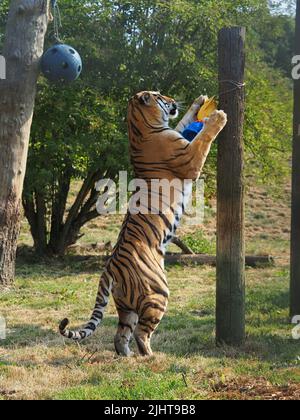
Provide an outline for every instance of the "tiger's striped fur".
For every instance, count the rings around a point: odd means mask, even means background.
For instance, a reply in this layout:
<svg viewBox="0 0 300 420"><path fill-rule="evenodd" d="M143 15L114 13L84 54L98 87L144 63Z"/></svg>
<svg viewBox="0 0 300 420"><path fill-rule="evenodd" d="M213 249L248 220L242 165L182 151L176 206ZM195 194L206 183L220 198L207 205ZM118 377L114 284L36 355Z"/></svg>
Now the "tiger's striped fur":
<svg viewBox="0 0 300 420"><path fill-rule="evenodd" d="M175 130L169 128L169 119L178 115L177 103L172 99L155 92L141 92L130 100L128 108L128 125L131 157L135 172L136 178L145 180L150 188L151 180L166 180L173 184L168 197L160 190L154 207L151 189L140 193L148 196L149 208L141 208L136 212L128 212L112 255L107 264L100 283L95 308L89 323L80 331L74 332L67 329L68 319L61 322L60 331L63 336L78 341L85 339L92 335L100 323L110 294L113 295L119 317L119 325L115 340L115 347L118 354L128 356L132 355L129 346L132 335L135 337L140 355L152 355L150 342L152 334L158 326L166 311L169 297L169 290L164 267L164 257L168 243L172 240L190 197L192 190L192 181L199 178L213 141L226 124L226 113L217 110L206 122L204 130L190 143L179 133L194 120L196 115L205 98L198 98ZM171 198L169 205L164 207L166 198ZM151 208L153 212L146 211Z"/></svg>

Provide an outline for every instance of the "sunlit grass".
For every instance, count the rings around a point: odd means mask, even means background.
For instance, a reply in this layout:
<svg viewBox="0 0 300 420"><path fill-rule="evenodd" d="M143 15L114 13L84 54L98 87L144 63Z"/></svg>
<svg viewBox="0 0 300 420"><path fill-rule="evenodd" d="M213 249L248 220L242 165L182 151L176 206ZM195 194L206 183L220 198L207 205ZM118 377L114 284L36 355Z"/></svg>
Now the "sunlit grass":
<svg viewBox="0 0 300 420"><path fill-rule="evenodd" d="M97 287L99 272L82 267L82 272L67 261L66 266L62 261L52 265L22 263L18 268L16 289L2 296L1 311L8 321L9 334L0 351L0 393L3 398L65 399L180 399L223 398L227 394L218 389L233 381L256 381L262 378L274 387L285 386L291 382L300 386L299 361L300 352L299 343L291 339L291 326L288 320L288 267L247 270L247 341L242 349L216 348L214 340L215 272L214 268L176 267L168 269L171 297L169 310L153 340L155 356L149 359L135 358L127 360L116 358L113 347L113 339L117 323L115 309L111 302L102 326L91 340L79 347L74 344L66 343L57 333L58 320L68 315L75 327L85 322L92 308ZM244 398L241 393L233 398Z"/></svg>
<svg viewBox="0 0 300 420"><path fill-rule="evenodd" d="M64 341L57 332L58 322L66 316L70 318L73 328L85 323L93 307L103 263L97 252L81 248L73 250L64 260L41 260L30 252L20 253L17 266L17 279L15 288L1 295L1 314L7 319L8 335L5 341L0 342L0 399L62 399L66 400L87 399L227 399L300 398L300 343L292 339L288 308L289 266L288 255L289 251L288 232L283 217L288 211L288 207L282 209L281 204L274 205L274 213L279 212L276 226L264 223L270 208L258 208L261 199L253 196L247 220L247 252L254 254L272 254L276 258L276 267L246 270L247 292L247 341L241 349L215 347L215 269L210 267L167 267L171 296L168 311L153 339L154 357L146 359L135 357L128 359L120 359L115 355L113 341L117 325L116 311L111 300L103 323L93 338L80 346ZM122 217L93 220L85 229L81 244L88 245L116 240ZM198 253L210 242L213 248L215 241L215 221L211 216L206 226L193 228L203 232L194 237ZM21 237L23 244L30 245L31 241L28 229L24 224ZM192 237L193 230L184 226L179 235ZM263 218L251 218L255 212L262 212ZM135 343L131 348L136 352Z"/></svg>

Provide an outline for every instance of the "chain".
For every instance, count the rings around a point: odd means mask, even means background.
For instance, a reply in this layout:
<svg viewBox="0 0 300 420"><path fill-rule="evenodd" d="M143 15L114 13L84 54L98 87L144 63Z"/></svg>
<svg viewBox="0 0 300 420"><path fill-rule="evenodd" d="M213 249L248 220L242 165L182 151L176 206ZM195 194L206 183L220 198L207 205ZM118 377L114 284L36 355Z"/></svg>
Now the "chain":
<svg viewBox="0 0 300 420"><path fill-rule="evenodd" d="M60 43L62 42L60 37L59 32L60 28L62 28L62 24L61 15L57 0L51 0L52 7L53 11L54 34L54 38L56 42Z"/></svg>

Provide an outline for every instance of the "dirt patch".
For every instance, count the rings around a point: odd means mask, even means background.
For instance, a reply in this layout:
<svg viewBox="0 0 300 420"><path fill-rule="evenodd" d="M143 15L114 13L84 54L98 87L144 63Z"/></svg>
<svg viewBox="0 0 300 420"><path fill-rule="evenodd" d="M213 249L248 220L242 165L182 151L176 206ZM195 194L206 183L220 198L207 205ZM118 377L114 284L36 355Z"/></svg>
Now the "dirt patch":
<svg viewBox="0 0 300 420"><path fill-rule="evenodd" d="M234 379L226 383L221 382L217 384L213 385L213 391L210 396L211 399L241 400L253 400L257 399L264 400L282 400L286 401L293 400L300 400L300 384L290 383L284 386L278 386L274 385L262 378L255 379L253 378L248 378L246 379Z"/></svg>

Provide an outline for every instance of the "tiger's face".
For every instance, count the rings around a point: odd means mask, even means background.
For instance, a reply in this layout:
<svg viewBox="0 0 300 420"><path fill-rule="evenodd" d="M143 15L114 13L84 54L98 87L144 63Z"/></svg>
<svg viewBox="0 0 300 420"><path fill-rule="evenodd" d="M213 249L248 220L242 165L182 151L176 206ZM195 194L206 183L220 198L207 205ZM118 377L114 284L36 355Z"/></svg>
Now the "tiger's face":
<svg viewBox="0 0 300 420"><path fill-rule="evenodd" d="M177 104L175 100L169 97L163 95L158 92L147 91L143 91L134 96L131 100L130 104L134 111L138 110L143 116L157 123L161 122L164 125L168 123L170 119L174 119L178 117L179 113Z"/></svg>

